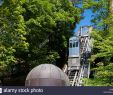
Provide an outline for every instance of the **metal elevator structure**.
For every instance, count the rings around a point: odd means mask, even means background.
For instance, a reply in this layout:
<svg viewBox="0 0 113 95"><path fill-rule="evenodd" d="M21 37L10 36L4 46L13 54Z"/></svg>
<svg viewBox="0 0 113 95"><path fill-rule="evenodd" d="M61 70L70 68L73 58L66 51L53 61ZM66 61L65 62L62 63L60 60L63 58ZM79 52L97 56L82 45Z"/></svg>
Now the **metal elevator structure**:
<svg viewBox="0 0 113 95"><path fill-rule="evenodd" d="M83 84L83 78L89 78L90 72L90 64L88 62L88 58L89 58L91 54L92 44L92 39L90 35L91 32L93 28L90 26L82 26L76 35L73 36L76 36L78 38L79 46L78 44L79 48L79 52L78 50L79 56L69 56L68 59L68 63L67 68L66 66L64 72L66 72L69 78L70 82L70 86L83 86L84 82ZM76 52L74 51L70 51L70 50L68 51L72 53L71 54L73 54L73 52Z"/></svg>

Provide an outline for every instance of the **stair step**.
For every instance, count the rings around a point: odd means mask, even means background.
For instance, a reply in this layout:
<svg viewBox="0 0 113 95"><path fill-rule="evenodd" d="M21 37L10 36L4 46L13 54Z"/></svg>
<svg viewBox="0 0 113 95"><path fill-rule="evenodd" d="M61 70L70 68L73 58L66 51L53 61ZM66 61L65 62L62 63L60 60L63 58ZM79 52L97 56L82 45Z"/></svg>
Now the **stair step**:
<svg viewBox="0 0 113 95"><path fill-rule="evenodd" d="M70 76L74 76L76 74L70 74L72 75L68 75Z"/></svg>
<svg viewBox="0 0 113 95"><path fill-rule="evenodd" d="M71 77L75 77L73 76L68 76Z"/></svg>
<svg viewBox="0 0 113 95"><path fill-rule="evenodd" d="M72 82L74 81L69 81Z"/></svg>
<svg viewBox="0 0 113 95"><path fill-rule="evenodd" d="M74 80L69 80L72 81Z"/></svg>

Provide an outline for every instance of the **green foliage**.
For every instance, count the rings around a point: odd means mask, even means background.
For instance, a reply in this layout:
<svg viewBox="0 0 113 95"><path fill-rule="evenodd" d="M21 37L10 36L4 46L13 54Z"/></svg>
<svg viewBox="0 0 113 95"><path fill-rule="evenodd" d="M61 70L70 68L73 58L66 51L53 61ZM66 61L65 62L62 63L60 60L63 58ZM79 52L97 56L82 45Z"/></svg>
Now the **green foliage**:
<svg viewBox="0 0 113 95"><path fill-rule="evenodd" d="M56 52L49 52L48 56L46 58L47 62L45 63L51 63L57 61L55 60L59 58L59 54Z"/></svg>
<svg viewBox="0 0 113 95"><path fill-rule="evenodd" d="M105 0L100 0L99 2L98 0L99 8L95 9L96 6L95 5L91 5L91 6L96 14L93 21L96 26L95 30L91 34L94 40L93 45L93 54L89 60L91 64L93 74L94 78L89 79L85 79L86 83L85 85L90 86L112 86L113 84L113 59L112 61L113 57L113 29L112 24L113 22L112 18L113 20L113 15L112 15L110 7L111 7L110 2L111 1Z"/></svg>
<svg viewBox="0 0 113 95"><path fill-rule="evenodd" d="M6 1L4 0L3 4L0 7L0 68L3 69L3 68L8 66L9 64L14 63L17 61L16 56L15 58L14 54L16 51L16 49L23 50L27 50L28 48L28 43L26 41L25 35L26 33L25 28L25 24L24 19L22 15L25 10L21 5L24 3L24 0L19 0L21 1L15 0Z"/></svg>
<svg viewBox="0 0 113 95"><path fill-rule="evenodd" d="M45 63L54 63L63 64L67 61L68 41L69 37L73 34L72 30L75 28L75 24L79 22L81 10L78 8L74 7L72 3L68 0L17 0L3 0L3 2L0 6L0 71L3 72L5 71L8 74L1 74L0 72L0 76L4 76L6 75L11 77L12 74L13 78L15 76L24 75L28 73L30 69L31 69L35 66Z"/></svg>
<svg viewBox="0 0 113 95"><path fill-rule="evenodd" d="M98 66L100 67L96 68L95 77L94 79L84 79L85 83L85 86L112 86L113 84L113 63L109 63L109 65L105 66Z"/></svg>
<svg viewBox="0 0 113 95"><path fill-rule="evenodd" d="M26 22L26 29L28 32L27 36L26 36L29 43L29 54L32 56L28 59L27 60L32 64L33 61L33 65L35 60L37 66L37 64L47 63L51 63L55 62L59 57L60 60L64 59L64 60L66 59L65 55L66 57L68 46L67 48L68 44L67 43L69 38L72 34L71 30L74 28L73 25L75 26L75 22L76 24L80 19L80 9L76 8L72 5L72 3L67 0L63 1L65 0L34 0L26 2L24 5L23 5L26 10L27 11L23 14ZM48 38L49 42L46 42ZM62 62L60 63L64 63L66 62Z"/></svg>

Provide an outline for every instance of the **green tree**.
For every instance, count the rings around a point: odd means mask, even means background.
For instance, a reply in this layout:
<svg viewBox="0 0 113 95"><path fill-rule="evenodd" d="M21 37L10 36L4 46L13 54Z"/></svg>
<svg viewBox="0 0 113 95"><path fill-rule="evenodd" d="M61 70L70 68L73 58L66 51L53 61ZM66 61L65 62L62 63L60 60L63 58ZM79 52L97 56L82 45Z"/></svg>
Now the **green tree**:
<svg viewBox="0 0 113 95"><path fill-rule="evenodd" d="M30 58L28 60L31 65L34 66L38 64L47 63L51 63L56 61L56 59L59 59L60 61L59 65L60 64L64 63L66 56L68 45L67 43L69 38L72 34L72 25L76 26L75 25L75 23L77 23L80 19L80 13L81 13L79 8L75 8L70 1L66 0L65 1L63 0L34 0L27 2L23 5L26 10L27 11L23 14L26 22L26 29L28 32L27 37L26 35L28 43L30 44L29 49ZM50 41L48 43L44 43L48 40ZM61 62L62 58L64 60Z"/></svg>
<svg viewBox="0 0 113 95"><path fill-rule="evenodd" d="M16 77L24 75L25 77L29 70L31 69L35 66L44 63L52 63L56 62L63 65L66 61L67 55L68 45L68 41L69 37L73 34L72 29L74 29L76 23L79 22L81 10L78 8L74 7L72 3L68 0L3 0L3 2L0 6L0 69L1 73L3 76L7 75L11 78L12 77ZM5 73L1 72L3 71L7 72Z"/></svg>
<svg viewBox="0 0 113 95"><path fill-rule="evenodd" d="M4 71L11 71L9 70L11 69L10 66L15 63L16 63L18 58L16 57L14 53L18 51L23 51L28 49L28 45L29 45L26 41L25 34L26 36L25 24L24 19L22 15L25 10L21 5L24 3L24 0L3 0L3 2L1 6L0 7L0 69ZM8 72L6 72L8 73L10 72ZM7 68L8 66L8 69Z"/></svg>
<svg viewBox="0 0 113 95"><path fill-rule="evenodd" d="M113 36L113 26L112 28L113 19L111 2L107 0L102 0L98 1L90 1L94 3L90 3L93 4L88 6L91 7L95 13L96 15L94 17L93 21L96 27L94 31L92 32L92 36L94 39L93 51L93 55L92 55L90 60L89 60L91 64L94 78L93 79L89 79L86 83L86 85L95 86L108 86L113 85L113 80L112 75L113 77L112 69L113 59L112 61L113 55L113 40L112 42ZM88 3L86 2L85 2L86 4ZM97 10L96 8L97 6Z"/></svg>

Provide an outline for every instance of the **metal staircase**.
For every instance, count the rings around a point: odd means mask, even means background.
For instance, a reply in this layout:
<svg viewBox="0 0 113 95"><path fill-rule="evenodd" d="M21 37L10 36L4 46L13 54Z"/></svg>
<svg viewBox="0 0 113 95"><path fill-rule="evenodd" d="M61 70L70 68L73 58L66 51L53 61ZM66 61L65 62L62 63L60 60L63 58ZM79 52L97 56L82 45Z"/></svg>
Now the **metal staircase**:
<svg viewBox="0 0 113 95"><path fill-rule="evenodd" d="M77 70L73 70L75 71L70 71L69 76L70 84L71 86L75 86L77 79L77 75L78 77L79 71Z"/></svg>
<svg viewBox="0 0 113 95"><path fill-rule="evenodd" d="M68 76L70 81L70 86L82 86L83 84L82 77L83 79L84 70L83 66L78 70L74 70L69 72Z"/></svg>

